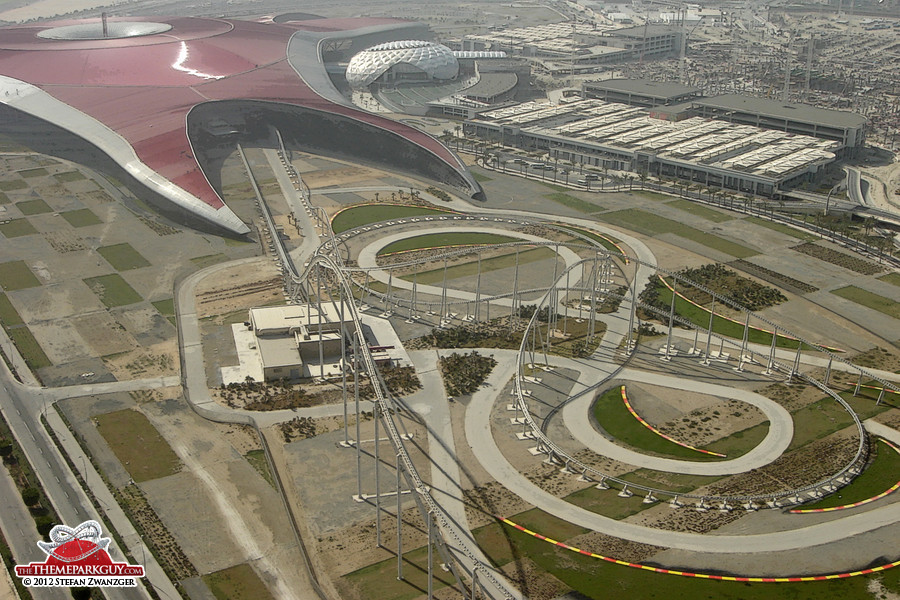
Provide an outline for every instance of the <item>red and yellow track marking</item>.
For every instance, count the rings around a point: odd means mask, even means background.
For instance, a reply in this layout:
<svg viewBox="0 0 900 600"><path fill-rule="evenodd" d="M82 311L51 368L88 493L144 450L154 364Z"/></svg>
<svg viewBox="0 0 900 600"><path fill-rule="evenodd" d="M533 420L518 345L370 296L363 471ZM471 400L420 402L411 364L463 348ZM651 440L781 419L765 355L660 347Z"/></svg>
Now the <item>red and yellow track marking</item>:
<svg viewBox="0 0 900 600"><path fill-rule="evenodd" d="M900 391L889 388L884 388L878 386L868 385L860 385L860 388L866 389L870 389L875 390L880 392L883 388L885 393L896 394L900 394Z"/></svg>
<svg viewBox="0 0 900 600"><path fill-rule="evenodd" d="M634 410L628 399L626 392L626 385L621 385L621 397L626 407L633 417L652 432L666 440L685 448L709 455L723 458L727 455L698 448L679 441L663 433L647 422Z"/></svg>
<svg viewBox="0 0 900 600"><path fill-rule="evenodd" d="M812 576L784 577L750 577L728 576L691 572L680 571L649 566L625 561L586 551L552 539L532 531L505 518L496 517L502 522L522 532L559 547L582 555L619 565L658 573L711 580L754 583L788 583L822 581L847 578L876 573L900 566L900 560L876 567L850 572Z"/></svg>
<svg viewBox="0 0 900 600"><path fill-rule="evenodd" d="M680 293L676 292L676 296L709 314L710 310L691 300ZM714 313L717 318L723 319L739 325L744 326L744 323L719 313ZM668 283L665 278L658 274L659 279L668 290L673 291L673 286ZM772 335L775 333L766 329L751 326L750 329ZM827 346L820 346L832 352L844 352L844 350ZM800 341L796 338L782 334L776 334L780 337L787 340Z"/></svg>
<svg viewBox="0 0 900 600"><path fill-rule="evenodd" d="M788 512L795 514L806 514L828 512L850 509L873 502L887 496L900 488L900 480L887 490L877 495L855 503L833 507L813 509L793 509ZM884 438L879 439L900 454L900 448Z"/></svg>

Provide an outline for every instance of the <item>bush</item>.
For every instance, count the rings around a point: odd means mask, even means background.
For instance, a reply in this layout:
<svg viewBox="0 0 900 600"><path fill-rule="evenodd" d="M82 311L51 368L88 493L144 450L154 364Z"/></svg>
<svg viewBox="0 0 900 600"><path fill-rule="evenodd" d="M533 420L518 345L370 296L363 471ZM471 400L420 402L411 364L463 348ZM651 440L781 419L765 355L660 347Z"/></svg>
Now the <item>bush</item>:
<svg viewBox="0 0 900 600"><path fill-rule="evenodd" d="M454 353L446 357L440 357L439 368L444 380L445 388L449 396L469 395L475 392L484 382L496 364L496 360L492 357L481 356L474 351L468 354L462 354Z"/></svg>
<svg viewBox="0 0 900 600"><path fill-rule="evenodd" d="M444 191L435 187L431 186L426 188L426 191L437 198L445 202L450 202L452 199L450 195Z"/></svg>
<svg viewBox="0 0 900 600"><path fill-rule="evenodd" d="M22 498L26 505L30 507L35 505L39 502L40 498L40 494L39 490L33 487L27 487L22 490L21 494Z"/></svg>
<svg viewBox="0 0 900 600"><path fill-rule="evenodd" d="M536 319L540 322L546 323L550 321L550 308L546 306L537 311L537 305L532 304L530 305L523 305L518 308L517 315L523 319L530 319L536 312L538 313Z"/></svg>
<svg viewBox="0 0 900 600"><path fill-rule="evenodd" d="M48 516L40 516L35 518L35 524L37 528L38 533L42 536L48 535L50 531L53 527L54 523L52 518Z"/></svg>

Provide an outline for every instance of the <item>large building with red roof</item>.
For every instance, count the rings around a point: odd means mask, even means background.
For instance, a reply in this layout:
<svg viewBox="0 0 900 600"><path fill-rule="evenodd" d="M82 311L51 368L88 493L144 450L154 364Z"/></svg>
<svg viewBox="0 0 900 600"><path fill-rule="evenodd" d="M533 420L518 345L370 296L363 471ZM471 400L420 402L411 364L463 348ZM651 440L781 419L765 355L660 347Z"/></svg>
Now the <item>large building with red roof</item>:
<svg viewBox="0 0 900 600"><path fill-rule="evenodd" d="M218 175L205 167L202 144L219 142L216 131L260 129L272 124L301 148L326 155L343 157L434 181L477 197L482 190L456 155L435 138L410 126L360 110L348 102L329 79L325 63L329 53L353 53L380 42L421 37L427 30L424 25L391 19L318 19L293 21L289 15L267 22L185 17L146 19L75 21L14 26L0 29L0 105L0 110L21 112L71 132L99 149L137 180L184 213L236 233L246 233L248 228L225 204L217 187Z"/></svg>

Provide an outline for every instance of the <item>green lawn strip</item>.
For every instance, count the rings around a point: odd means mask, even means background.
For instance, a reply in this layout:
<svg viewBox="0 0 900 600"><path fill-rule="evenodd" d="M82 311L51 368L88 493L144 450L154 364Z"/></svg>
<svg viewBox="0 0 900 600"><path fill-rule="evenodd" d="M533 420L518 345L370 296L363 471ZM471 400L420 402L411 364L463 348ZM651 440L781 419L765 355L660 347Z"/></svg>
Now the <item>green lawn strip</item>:
<svg viewBox="0 0 900 600"><path fill-rule="evenodd" d="M849 484L828 497L812 504L803 504L803 510L812 509L829 508L851 504L869 499L885 492L900 481L900 455L886 444L880 443L872 447L878 452L876 456L863 473L858 476Z"/></svg>
<svg viewBox="0 0 900 600"><path fill-rule="evenodd" d="M481 260L481 274L491 271L514 267L516 263L515 253ZM519 268L529 263L553 258L557 255L549 248L542 247L529 250L519 251ZM476 260L468 263L448 266L446 272L447 281L457 278L478 275L478 264ZM433 284L443 282L444 274L443 267L429 271L419 272L415 277L418 284ZM412 282L414 277L411 273L403 277L404 280Z"/></svg>
<svg viewBox="0 0 900 600"><path fill-rule="evenodd" d="M39 344L30 330L24 326L19 326L8 330L9 335L15 344L23 358L32 370L50 366L53 364L47 356Z"/></svg>
<svg viewBox="0 0 900 600"><path fill-rule="evenodd" d="M334 215L331 222L334 233L340 233L364 225L389 220L417 216L446 216L454 212L419 206L388 204L379 203L348 207Z"/></svg>
<svg viewBox="0 0 900 600"><path fill-rule="evenodd" d="M603 207L581 199L564 192L557 192L550 194L545 194L542 196L568 208L584 213L592 213L605 210Z"/></svg>
<svg viewBox="0 0 900 600"><path fill-rule="evenodd" d="M94 417L97 428L113 452L135 482L139 483L171 475L181 471L181 462L169 445L143 413L130 409L125 409L109 413L98 415Z"/></svg>
<svg viewBox="0 0 900 600"><path fill-rule="evenodd" d="M679 199L667 203L668 205L695 216L717 223L733 220L735 217L731 214L725 213L691 201L683 199Z"/></svg>
<svg viewBox="0 0 900 600"><path fill-rule="evenodd" d="M473 530L474 537L492 563L503 566L511 562L514 557L526 557L534 562L542 569L585 597L598 600L609 598L633 598L643 600L668 600L676 598L732 600L872 600L866 586L870 578L864 577L816 582L790 583L753 583L718 581L658 573L614 564L592 557L581 555L539 539L499 522ZM526 526L520 519L521 515L514 515L510 520L554 540L568 542L577 548L578 542L570 532L556 528L552 522L539 518L534 526ZM900 588L900 569L892 569L871 577L880 579L887 589L893 591ZM714 567L705 572L720 573ZM665 565L676 570L676 565Z"/></svg>
<svg viewBox="0 0 900 600"><path fill-rule="evenodd" d="M809 241L817 239L817 235L796 229L787 225L763 219L759 217L750 216L743 219L747 222L770 229L797 239Z"/></svg>
<svg viewBox="0 0 900 600"><path fill-rule="evenodd" d="M9 291L38 287L42 284L30 270L23 260L0 263L0 285L4 290Z"/></svg>
<svg viewBox="0 0 900 600"><path fill-rule="evenodd" d="M592 409L593 416L602 428L617 441L628 445L640 451L670 458L686 459L701 462L710 462L733 459L751 450L764 438L768 430L768 425L763 425L758 428L752 427L702 447L702 449L728 454L725 458L716 457L683 447L658 435L640 423L627 409L622 401L620 387L616 386L606 391L597 398Z"/></svg>
<svg viewBox="0 0 900 600"><path fill-rule="evenodd" d="M12 180L4 181L0 181L0 190L5 191L11 191L23 189L30 187L28 183L20 179L14 179Z"/></svg>
<svg viewBox="0 0 900 600"><path fill-rule="evenodd" d="M118 273L106 275L89 278L83 280L88 287L97 295L103 304L110 308L141 302L142 298Z"/></svg>
<svg viewBox="0 0 900 600"><path fill-rule="evenodd" d="M0 192L0 205L10 204L10 200L6 193Z"/></svg>
<svg viewBox="0 0 900 600"><path fill-rule="evenodd" d="M892 284L896 286L900 286L900 273L891 272L881 276L876 279L878 279Z"/></svg>
<svg viewBox="0 0 900 600"><path fill-rule="evenodd" d="M227 260L227 256L221 252L216 254L206 255L192 258L190 259L192 263L199 268L204 268Z"/></svg>
<svg viewBox="0 0 900 600"><path fill-rule="evenodd" d="M509 552L528 557L540 567L573 589L591 599L630 598L645 600L670 600L674 598L730 600L870 600L871 596L867 590L867 579L862 577L821 582L795 583L751 583L718 581L658 573L609 563L596 558L578 554L537 539L506 524L502 524L504 536L514 548ZM551 530L539 527L536 531L553 539L561 539ZM485 550L488 557L492 558L491 553ZM717 572L712 567L709 572Z"/></svg>
<svg viewBox="0 0 900 600"><path fill-rule="evenodd" d="M246 459L273 488L275 488L275 483L266 458L265 451L261 449L248 451L245 455Z"/></svg>
<svg viewBox="0 0 900 600"><path fill-rule="evenodd" d="M26 178L49 175L48 171L44 167L35 168L18 171L18 173L21 177Z"/></svg>
<svg viewBox="0 0 900 600"><path fill-rule="evenodd" d="M87 208L59 213L72 227L78 228L92 225L101 224L102 220L88 208Z"/></svg>
<svg viewBox="0 0 900 600"><path fill-rule="evenodd" d="M174 305L174 299L172 298L156 301L151 303L157 310L162 316L174 316L175 312Z"/></svg>
<svg viewBox="0 0 900 600"><path fill-rule="evenodd" d="M238 565L202 576L202 579L217 600L274 600L272 594L249 564L243 563Z"/></svg>
<svg viewBox="0 0 900 600"><path fill-rule="evenodd" d="M555 224L557 227L578 233L587 237L595 241L610 252L623 253L622 249L615 245L621 241L611 236L598 234L589 230L567 225Z"/></svg>
<svg viewBox="0 0 900 600"><path fill-rule="evenodd" d="M26 216L48 213L54 210L42 199L35 199L33 200L24 201L16 203L16 207Z"/></svg>
<svg viewBox="0 0 900 600"><path fill-rule="evenodd" d="M86 178L81 172L77 171L70 171L68 172L56 173L54 176L58 181L63 182L71 182L78 181L86 179Z"/></svg>
<svg viewBox="0 0 900 600"><path fill-rule="evenodd" d="M827 397L806 406L792 413L794 424L794 434L786 453L845 428L853 424L853 420L849 413L836 401L832 397ZM843 392L839 395L851 406L861 420L865 420L890 409L889 405L885 404L877 405L874 400L878 392L874 390L861 390L860 394L854 398L851 392Z"/></svg>
<svg viewBox="0 0 900 600"><path fill-rule="evenodd" d="M11 238L34 234L38 232L33 226L27 218L17 218L5 223L0 223L0 232L7 238Z"/></svg>
<svg viewBox="0 0 900 600"><path fill-rule="evenodd" d="M830 291L833 294L863 306L882 313L896 319L900 319L900 302L885 297L850 284L849 286Z"/></svg>
<svg viewBox="0 0 900 600"><path fill-rule="evenodd" d="M113 245L97 247L97 251L115 270L120 271L131 270L150 266L150 262L148 261L128 243L122 243Z"/></svg>
<svg viewBox="0 0 900 600"><path fill-rule="evenodd" d="M695 324L705 329L709 326L709 310L691 303L679 295L675 302L676 313ZM743 340L744 324L732 321L720 316L717 311L717 315L713 322L713 333L739 340ZM772 339L772 334L762 330L751 327L748 332L748 342L770 346ZM775 345L780 348L798 348L798 341L779 335ZM663 286L659 291L659 299L666 305L670 305L673 291Z"/></svg>
<svg viewBox="0 0 900 600"><path fill-rule="evenodd" d="M626 209L602 214L601 220L631 230L651 236L667 233L671 233L721 252L740 258L746 258L759 254L756 250L750 248L705 232L685 224L645 211L637 209Z"/></svg>
<svg viewBox="0 0 900 600"><path fill-rule="evenodd" d="M599 490L591 486L568 495L564 499L568 502L595 513L617 520L624 519L656 505L653 503L643 503L645 495L641 490L633 489L634 495L625 499L617 495L622 486L615 483L610 490ZM635 485L669 490L675 493L687 493L720 480L722 477L699 476L668 473L647 469L640 469L617 477Z"/></svg>
<svg viewBox="0 0 900 600"><path fill-rule="evenodd" d="M474 179L478 182L485 182L492 181L493 178L473 170L469 172L471 172Z"/></svg>
<svg viewBox="0 0 900 600"><path fill-rule="evenodd" d="M397 580L397 561L395 556L342 576L346 583L355 588L360 598L368 598L382 600L409 600L422 597L428 587L427 548L423 547L403 553L403 580ZM435 553L433 590L438 590L454 583L453 574L444 571L436 565L442 559Z"/></svg>
<svg viewBox="0 0 900 600"><path fill-rule="evenodd" d="M475 529L472 532L479 545L485 552L495 566L501 567L512 561L517 554L513 554L513 541L508 532L516 530L498 521ZM557 540L565 540L588 532L589 530L560 519L539 509L531 509L508 518L516 523L533 531L544 532L553 532L553 535L545 534ZM525 536L520 540L515 540L515 546L526 552L525 556L530 556L532 552L544 552L552 545L530 536Z"/></svg>
<svg viewBox="0 0 900 600"><path fill-rule="evenodd" d="M378 256L413 250L462 246L499 244L522 241L518 238L488 233L466 232L447 232L421 235L402 239L387 245L378 252Z"/></svg>
<svg viewBox="0 0 900 600"><path fill-rule="evenodd" d="M639 493L627 498L618 497L618 492L612 489L608 490L598 490L591 486L568 495L564 499L571 504L592 512L612 519L621 520L645 510L654 505L642 503L644 496ZM539 531L546 528L539 527Z"/></svg>
<svg viewBox="0 0 900 600"><path fill-rule="evenodd" d="M13 305L6 294L0 293L0 321L5 328L12 326L24 324L24 322L18 312Z"/></svg>

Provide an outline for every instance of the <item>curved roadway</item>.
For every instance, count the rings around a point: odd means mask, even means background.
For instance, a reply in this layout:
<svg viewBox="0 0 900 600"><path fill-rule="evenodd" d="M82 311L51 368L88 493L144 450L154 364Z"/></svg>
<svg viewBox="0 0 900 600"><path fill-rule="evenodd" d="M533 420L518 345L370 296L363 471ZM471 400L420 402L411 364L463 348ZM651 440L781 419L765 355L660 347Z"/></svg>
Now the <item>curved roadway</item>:
<svg viewBox="0 0 900 600"><path fill-rule="evenodd" d="M735 459L724 461L706 462L670 459L642 454L619 445L598 432L592 425L589 415L593 401L593 395L582 395L566 405L562 411L564 422L573 437L590 449L602 455L634 466L675 473L711 476L728 475L746 472L770 463L780 457L789 446L793 436L793 423L790 413L777 403L757 393L716 384L631 369L625 369L617 375L617 379L645 383L667 388L687 391L741 401L758 407L770 421L768 434L754 449Z"/></svg>

